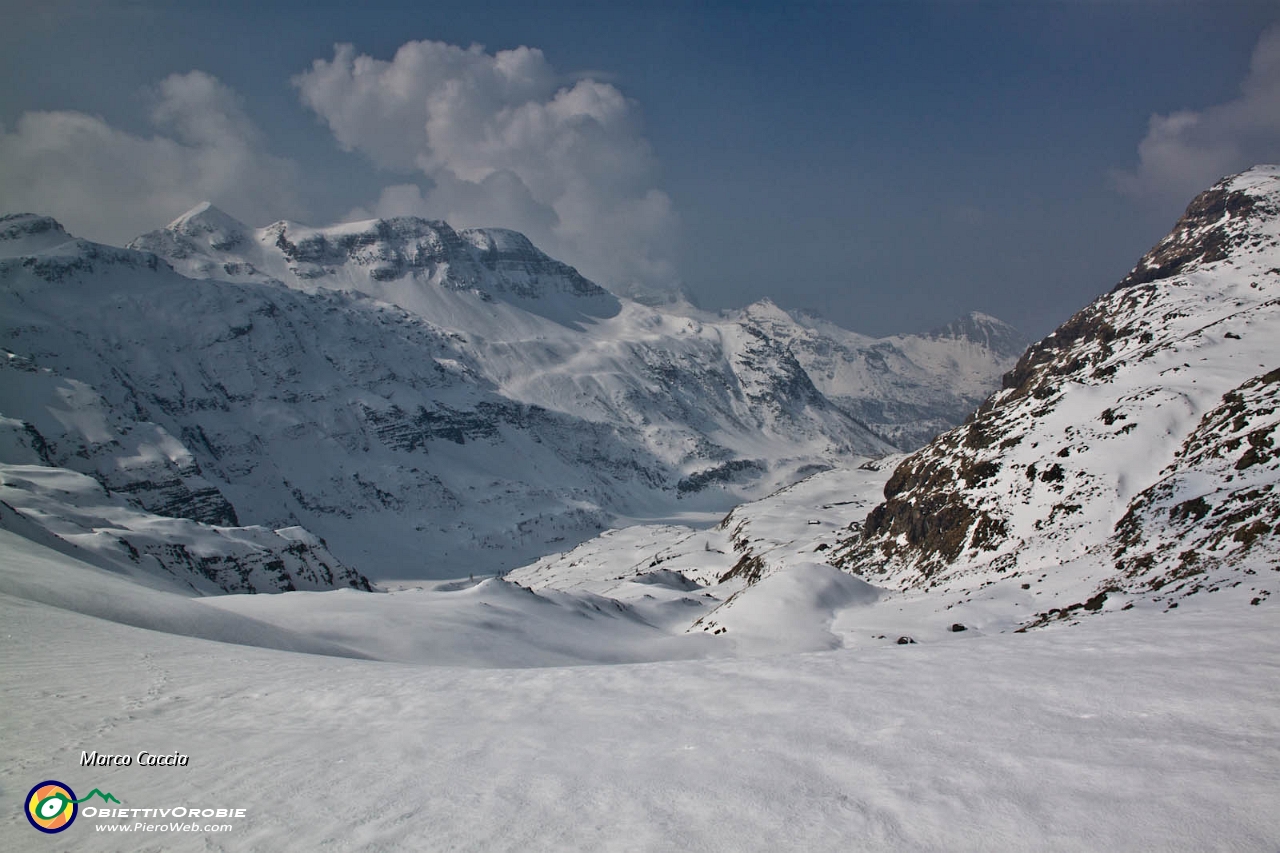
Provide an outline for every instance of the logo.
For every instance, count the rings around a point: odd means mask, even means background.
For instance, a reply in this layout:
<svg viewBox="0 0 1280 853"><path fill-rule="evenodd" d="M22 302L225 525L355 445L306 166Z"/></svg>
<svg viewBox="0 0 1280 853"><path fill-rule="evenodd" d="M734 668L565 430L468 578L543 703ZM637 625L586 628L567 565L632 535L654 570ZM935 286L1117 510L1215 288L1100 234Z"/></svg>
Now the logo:
<svg viewBox="0 0 1280 853"><path fill-rule="evenodd" d="M56 833L67 829L75 819L78 813L74 792L67 786L55 780L49 780L38 784L31 789L26 800L26 816L32 826L45 833Z"/></svg>
<svg viewBox="0 0 1280 853"><path fill-rule="evenodd" d="M96 788L86 797L77 800L70 787L56 780L47 780L34 786L26 797L26 817L33 827L42 832L51 834L60 832L68 828L75 820L78 814L78 804L97 796L108 802L120 802L111 794L102 792Z"/></svg>

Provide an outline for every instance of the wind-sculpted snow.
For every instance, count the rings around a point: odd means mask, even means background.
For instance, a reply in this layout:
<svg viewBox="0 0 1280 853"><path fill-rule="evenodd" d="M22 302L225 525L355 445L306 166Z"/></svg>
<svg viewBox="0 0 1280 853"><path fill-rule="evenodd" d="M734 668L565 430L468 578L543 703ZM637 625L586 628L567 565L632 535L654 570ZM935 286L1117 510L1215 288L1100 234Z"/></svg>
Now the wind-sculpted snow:
<svg viewBox="0 0 1280 853"><path fill-rule="evenodd" d="M1274 371L1280 363L1280 168L1260 167L1223 182L1194 201L1171 235L1148 254L1125 281L1028 350L997 393L968 421L904 460L886 484L883 503L871 512L860 532L841 544L839 563L876 581L900 587L970 590L993 584L1021 585L1071 564L1076 601L1040 611L1039 621L1152 596L1173 606L1179 596L1237 585L1264 595L1274 585L1275 551Z"/></svg>
<svg viewBox="0 0 1280 853"><path fill-rule="evenodd" d="M735 508L714 527L702 528L668 525L644 525L609 531L562 554L550 556L509 573L507 578L542 592L551 589L586 591L626 603L644 613L650 622L676 633L716 638L718 653L765 654L885 643L884 632L863 630L859 625L834 627L837 618L850 622L849 612L867 612L884 592L825 563L851 523L859 523L873 505L892 466L892 457L853 468L845 467L818 472L767 497ZM905 631L922 635L921 621L933 622L935 633L942 634L944 616L929 613L898 621L895 638Z"/></svg>
<svg viewBox="0 0 1280 853"><path fill-rule="evenodd" d="M93 617L98 625L116 624L158 632L234 644L340 657L364 657L360 653L323 638L294 633L236 614L218 612L203 605L204 599L191 597L190 579L178 571L171 576L129 567L126 562L113 559L101 545L91 548L77 548L40 529L0 500L0 601L48 608L48 612L70 612ZM68 663L80 660L79 652L67 655ZM85 641L84 636L77 636L76 643Z"/></svg>
<svg viewBox="0 0 1280 853"><path fill-rule="evenodd" d="M428 650L425 594L360 595L338 592L191 600L159 595L116 596L61 573L51 579L86 605L127 607L142 624L249 639L265 649L179 637L103 621L15 593L0 563L0 621L5 626L4 687L7 815L0 822L0 846L7 850L54 848L22 819L16 798L45 774L114 793L125 807L246 806L230 832L165 832L142 828L123 837L98 831L84 812L64 837L73 850L344 849L816 851L1029 850L1269 851L1280 834L1275 798L1280 708L1274 700L1280 642L1270 613L1214 611L1212 595L1174 615L1136 612L1063 630L996 636L962 633L952 642L735 659L684 660L622 666L561 666L499 670L354 660L272 650L322 651L321 641L227 611L242 603L260 611L293 609L300 621L348 633L389 604L389 617L376 638L404 659ZM593 651L591 626L626 622L586 608L562 651L539 649L525 639L552 640L541 619L511 616L558 608L519 589L459 589L456 612L520 630L483 633L476 622L462 636L550 662ZM179 751L191 757L183 768L78 767L80 750ZM26 552L20 539L9 552L32 579L64 567ZM435 636L451 658L469 653L464 643L445 645L458 624L449 620ZM726 639L699 635L703 647Z"/></svg>

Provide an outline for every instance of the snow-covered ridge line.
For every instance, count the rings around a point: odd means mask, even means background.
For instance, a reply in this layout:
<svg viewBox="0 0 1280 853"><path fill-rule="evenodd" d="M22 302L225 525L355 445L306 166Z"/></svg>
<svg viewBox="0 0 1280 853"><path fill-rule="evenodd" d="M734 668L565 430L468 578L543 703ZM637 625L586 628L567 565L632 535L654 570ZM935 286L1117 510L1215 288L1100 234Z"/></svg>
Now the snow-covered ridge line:
<svg viewBox="0 0 1280 853"><path fill-rule="evenodd" d="M1257 574L1261 565L1280 570L1280 527L1276 523L1276 491L1280 484L1280 433L1275 417L1275 372L1280 363L1280 167L1263 166L1224 180L1194 200L1172 232L1146 255L1123 282L1027 351L992 399L968 422L904 460L885 486L885 502L872 511L860 532L842 543L841 564L870 578L902 588L971 590L993 584L1023 585L1045 574L1074 573L1074 600L1040 610L1036 622L1148 599L1172 607L1188 595L1230 588L1248 589L1247 601L1267 597L1275 579Z"/></svg>
<svg viewBox="0 0 1280 853"><path fill-rule="evenodd" d="M116 434L157 429L189 459L130 493L148 511L277 529L301 525L321 535L344 562L374 576L443 576L500 571L584 540L619 516L667 517L723 511L851 456L880 456L905 440L948 426L991 388L1014 354L991 344L1003 333L999 322L968 317L957 334L876 340L797 319L766 302L721 316L674 304L655 308L610 295L514 233L493 228L455 231L445 223L406 218L310 229L287 222L252 230L210 205L203 205L121 250L77 241L46 217L6 218L8 260L0 263L0 343L16 356L88 390L58 407L88 407ZM34 399L0 394L0 414L21 423L44 422ZM99 465L76 468L107 483L120 475ZM178 492L203 495L204 509ZM44 423L48 440L62 427Z"/></svg>
<svg viewBox="0 0 1280 853"><path fill-rule="evenodd" d="M283 221L254 230L206 203L129 245L158 253L185 275L199 278L279 282L302 289L329 288L366 294L395 304L470 338L489 375L500 383L522 372L510 365L512 335L553 342L563 361L581 363L578 353L615 355L619 343L671 346L670 334L718 332L740 341L742 330L783 347L771 357L796 360L796 368L837 408L898 449L911 449L960 420L993 389L992 383L1021 353L1027 341L1008 325L976 311L927 334L869 338L804 315L783 311L768 300L717 317L680 302L655 309L615 297L582 277L573 268L545 256L522 234L504 229L453 230L447 223L410 217L352 222L317 229ZM478 296L481 310L472 301L447 298L450 291ZM547 406L544 388L529 402ZM582 389L560 389L556 394L560 400ZM528 387L523 381L505 386L516 393ZM563 326L585 335L566 335Z"/></svg>
<svg viewBox="0 0 1280 853"><path fill-rule="evenodd" d="M1029 351L998 393L968 421L913 454L855 468L841 465L731 511L716 530L643 527L609 531L575 549L515 571L511 577L538 587L584 588L629 599L641 580L657 573L695 585L690 628L740 648L915 643L1040 627L1102 612L1197 607L1211 594L1216 607L1259 607L1270 600L1280 578L1280 223L1280 169L1263 167L1225 181L1192 203L1185 218L1135 269L1166 273L1116 287ZM878 589L844 588L815 561L858 574ZM750 308L757 316L779 316L775 305Z"/></svg>
<svg viewBox="0 0 1280 853"><path fill-rule="evenodd" d="M319 228L281 221L253 230L210 204L202 203L163 228L134 239L129 247L160 255L187 277L240 281L281 282L300 288L323 287L360 290L382 298L403 291L394 283L406 278L429 282L451 290L471 292L488 302L497 299L521 301L550 299L571 316L574 308L586 316L608 316L618 311L617 299L570 267L543 254L522 234L504 229L469 229L457 232L447 222L411 217L366 220Z"/></svg>

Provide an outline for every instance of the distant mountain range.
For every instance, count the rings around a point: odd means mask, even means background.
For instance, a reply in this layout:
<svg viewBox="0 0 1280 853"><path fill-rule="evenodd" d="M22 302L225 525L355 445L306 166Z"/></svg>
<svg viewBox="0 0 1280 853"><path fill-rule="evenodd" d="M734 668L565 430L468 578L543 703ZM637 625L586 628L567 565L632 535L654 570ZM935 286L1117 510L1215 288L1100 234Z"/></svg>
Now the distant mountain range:
<svg viewBox="0 0 1280 853"><path fill-rule="evenodd" d="M541 252L519 233L497 229L453 230L448 224L413 218L368 221L315 229L284 222L253 230L206 203L122 249L76 240L49 217L13 215L0 219L0 390L1 464L62 468L97 480L105 505L208 525L310 530L340 586L361 578L453 576L505 569L581 541L621 517L664 517L687 512L722 511L821 468L913 447L959 420L997 384L1023 348L1016 331L977 313L929 335L871 339L765 303L718 315L680 303L654 307L614 296ZM29 519L53 518L54 491L6 468L7 501ZM96 523L69 509L60 516L80 530L131 543L128 524ZM288 588L317 573L305 571L277 581L213 579L222 590ZM191 572L188 562L159 558L169 572ZM90 494L77 485L74 503L82 509Z"/></svg>

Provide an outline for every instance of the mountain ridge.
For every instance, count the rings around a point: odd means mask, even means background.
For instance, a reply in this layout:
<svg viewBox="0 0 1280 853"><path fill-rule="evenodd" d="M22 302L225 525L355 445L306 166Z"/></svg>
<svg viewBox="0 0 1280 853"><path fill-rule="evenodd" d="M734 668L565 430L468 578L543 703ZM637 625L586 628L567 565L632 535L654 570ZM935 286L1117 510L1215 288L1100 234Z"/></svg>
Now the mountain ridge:
<svg viewBox="0 0 1280 853"><path fill-rule="evenodd" d="M844 542L840 565L901 588L970 588L987 583L1003 584L1072 564L1078 591L1093 590L1072 606L1041 610L1041 621L1113 601L1152 600L1174 607L1181 596L1267 581L1252 578L1258 563L1279 565L1275 516L1278 469L1274 399L1280 347L1280 168L1265 165L1225 179L1192 201L1185 215L1120 284L1028 349L997 392L963 424L905 459L886 483L883 502L870 512L861 530Z"/></svg>
<svg viewBox="0 0 1280 853"><path fill-rule="evenodd" d="M822 335L781 311L769 320L701 312L689 306L650 307L612 296L509 230L453 228L421 219L376 220L318 229L284 223L251 230L211 205L201 205L120 250L75 240L54 223L34 216L5 218L8 260L0 261L0 341L17 357L88 387L118 434L138 420L153 424L179 445L240 522L280 529L301 525L323 536L339 559L375 576L499 571L591 535L619 516L653 517L718 512L850 456L878 456L897 448L823 392L799 338L822 345ZM3 399L0 413L40 432L39 419L21 399ZM981 381L993 386L997 356L988 355ZM933 393L909 375L900 385Z"/></svg>

